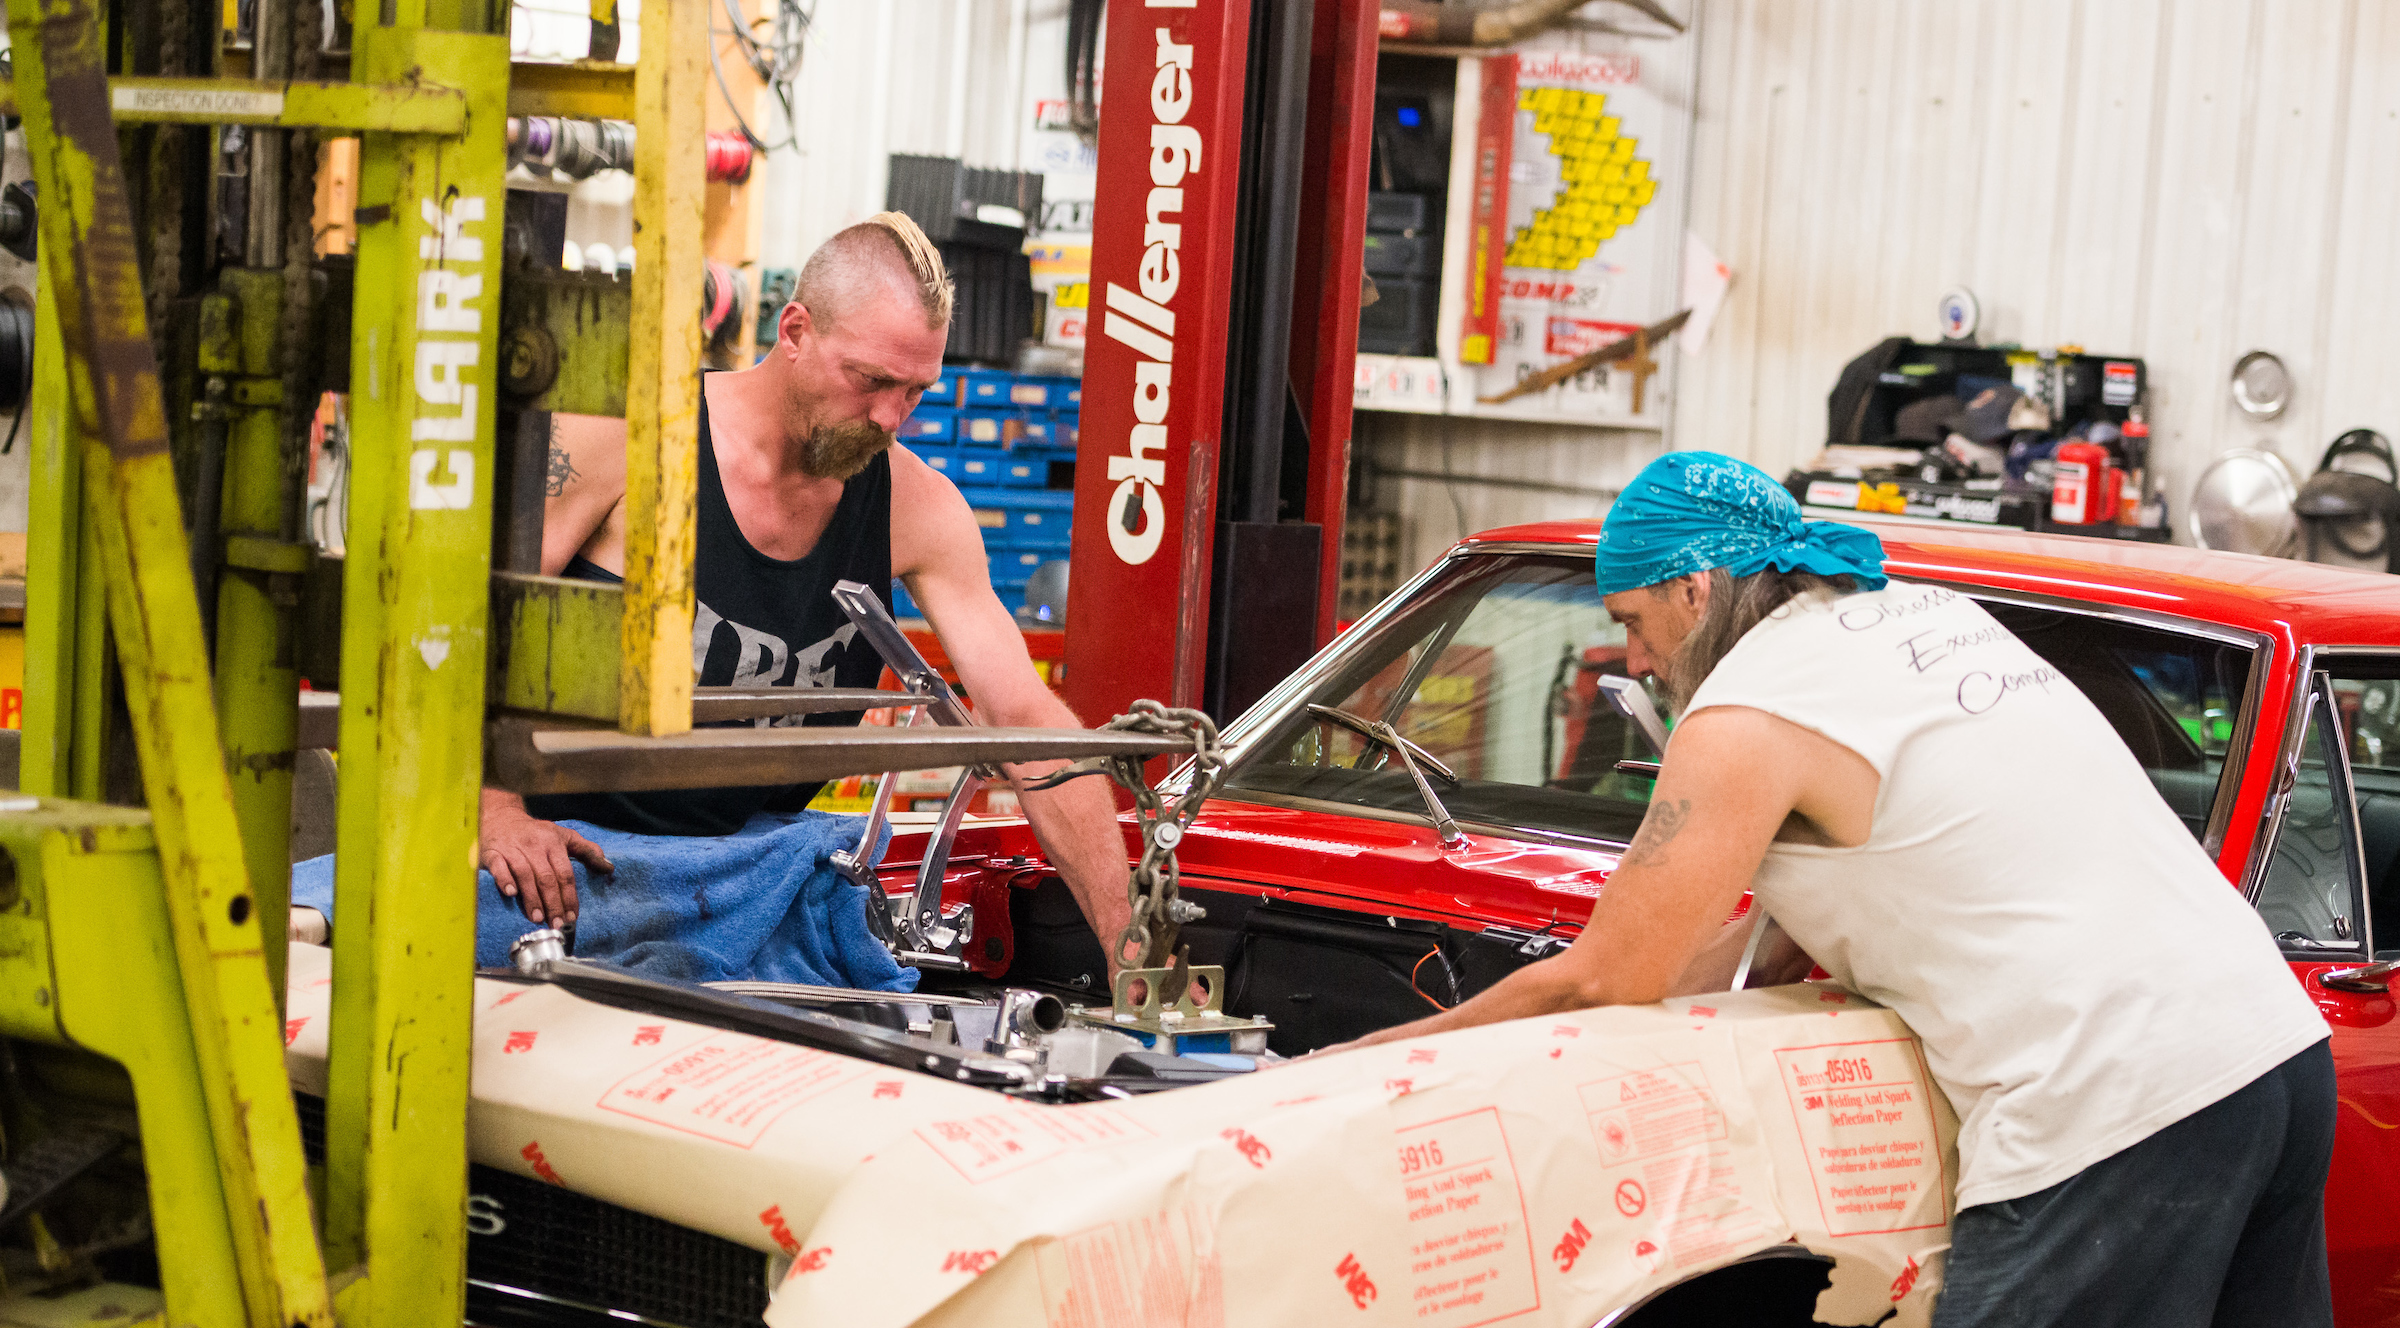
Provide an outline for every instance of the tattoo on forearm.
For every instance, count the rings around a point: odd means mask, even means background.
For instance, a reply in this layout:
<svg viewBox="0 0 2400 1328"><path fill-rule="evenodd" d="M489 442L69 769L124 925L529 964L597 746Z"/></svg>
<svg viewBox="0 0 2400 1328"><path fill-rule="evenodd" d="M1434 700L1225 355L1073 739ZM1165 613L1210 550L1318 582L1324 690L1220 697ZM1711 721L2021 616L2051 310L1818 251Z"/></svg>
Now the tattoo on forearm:
<svg viewBox="0 0 2400 1328"><path fill-rule="evenodd" d="M1653 802L1620 865L1650 867L1666 865L1666 850L1688 820L1690 801L1686 798L1669 802Z"/></svg>
<svg viewBox="0 0 2400 1328"><path fill-rule="evenodd" d="M562 495L566 485L580 477L579 471L573 465L570 456L557 440L557 427L554 420L551 429L545 490L548 497L554 498Z"/></svg>

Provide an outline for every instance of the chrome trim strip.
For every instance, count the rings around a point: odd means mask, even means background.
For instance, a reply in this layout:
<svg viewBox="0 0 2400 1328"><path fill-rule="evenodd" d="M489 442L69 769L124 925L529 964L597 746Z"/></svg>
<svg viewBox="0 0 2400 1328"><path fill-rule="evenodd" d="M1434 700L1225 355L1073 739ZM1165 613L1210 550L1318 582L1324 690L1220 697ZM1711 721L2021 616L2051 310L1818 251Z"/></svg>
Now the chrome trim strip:
<svg viewBox="0 0 2400 1328"><path fill-rule="evenodd" d="M1378 808L1257 789L1241 788L1215 794L1210 803L1239 803L1328 813L1433 829L1431 820L1425 813ZM1461 818L1457 822L1461 828L1473 833L1577 850L1622 855L1630 842Z"/></svg>
<svg viewBox="0 0 2400 1328"><path fill-rule="evenodd" d="M629 1311L594 1305L521 1288L469 1277L466 1285L509 1297L560 1306L634 1324L648 1325L652 1328L687 1328L675 1321L652 1318ZM767 1256L760 1255L763 1276ZM470 1316L466 1321L471 1324L475 1321Z"/></svg>
<svg viewBox="0 0 2400 1328"><path fill-rule="evenodd" d="M2141 626L2162 628L2214 640L2220 643L2254 649L2272 643L2270 635L2159 610L2096 604L2053 594L1951 579L1905 578L1924 584L1940 585L1984 598L1994 598Z"/></svg>
<svg viewBox="0 0 2400 1328"><path fill-rule="evenodd" d="M2285 727L2277 750L2275 780L2262 813L2262 825L2239 883L2242 895L2254 908L2263 880L2264 867L2275 838L2279 835L2290 791L2296 783L2307 708L2315 690L2314 645L2302 645L2297 654L2294 691L2285 716Z"/></svg>

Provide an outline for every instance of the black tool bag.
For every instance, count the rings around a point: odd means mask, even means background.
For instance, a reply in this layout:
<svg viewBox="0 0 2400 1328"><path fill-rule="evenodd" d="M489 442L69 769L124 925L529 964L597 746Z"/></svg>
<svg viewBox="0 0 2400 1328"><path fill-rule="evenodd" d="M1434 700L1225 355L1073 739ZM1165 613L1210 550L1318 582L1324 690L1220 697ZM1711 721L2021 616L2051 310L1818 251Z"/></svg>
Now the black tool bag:
<svg viewBox="0 0 2400 1328"><path fill-rule="evenodd" d="M1892 337L1884 340L1846 365L1829 397L1829 423L1826 446L1855 445L1869 441L1862 437L1877 382L1912 344L1907 337Z"/></svg>
<svg viewBox="0 0 2400 1328"><path fill-rule="evenodd" d="M2310 561L2329 561L2321 554L2328 543L2356 561L2383 555L2386 571L2400 575L2400 486L2400 465L2388 440L2371 429L2354 429L2338 437L2328 448L2317 471L2301 488L2293 506L2305 530L2307 556ZM2385 473L2383 478L2356 471L2332 469L2337 460L2354 454L2379 461ZM2371 529L2373 540L2359 538Z"/></svg>

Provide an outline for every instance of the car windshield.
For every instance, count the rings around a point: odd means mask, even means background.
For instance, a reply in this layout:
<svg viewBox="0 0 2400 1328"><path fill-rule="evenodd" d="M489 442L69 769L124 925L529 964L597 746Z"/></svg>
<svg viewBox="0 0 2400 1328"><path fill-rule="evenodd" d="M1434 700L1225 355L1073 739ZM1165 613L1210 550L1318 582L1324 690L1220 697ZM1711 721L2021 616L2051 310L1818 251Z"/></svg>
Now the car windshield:
<svg viewBox="0 0 2400 1328"><path fill-rule="evenodd" d="M1399 758L1361 728L1387 722L1439 766L1421 760L1434 792L1458 821L1550 838L1628 843L1646 809L1652 781L1618 762L1657 760L1648 740L1602 695L1601 678L1625 675L1625 634L1602 609L1587 556L1513 554L1460 557L1399 613L1349 640L1337 667L1250 739L1222 792L1331 802L1416 819L1426 815L1425 799ZM2250 679L2251 650L2162 625L1979 594L1984 607L2078 686L2106 717L2195 839L2204 839L2245 716L2238 713Z"/></svg>
<svg viewBox="0 0 2400 1328"><path fill-rule="evenodd" d="M1391 726L1455 777L1455 783L1421 759L1436 794L1459 821L1623 844L1640 824L1652 781L1617 769L1619 760L1656 761L1647 739L1600 694L1602 675L1625 676L1625 634L1602 609L1589 558L1503 555L1461 559L1450 574L1417 594L1415 603L1350 646L1339 667L1254 741L1228 780L1227 797L1249 792L1313 799L1414 816L1426 813L1423 797L1396 754L1342 718Z"/></svg>

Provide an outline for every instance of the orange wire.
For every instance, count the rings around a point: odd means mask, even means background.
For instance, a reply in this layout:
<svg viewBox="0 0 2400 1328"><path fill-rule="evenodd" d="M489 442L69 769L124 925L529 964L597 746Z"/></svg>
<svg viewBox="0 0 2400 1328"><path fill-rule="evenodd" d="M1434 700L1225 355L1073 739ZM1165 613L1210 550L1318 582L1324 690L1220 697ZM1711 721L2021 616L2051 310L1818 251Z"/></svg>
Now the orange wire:
<svg viewBox="0 0 2400 1328"><path fill-rule="evenodd" d="M1417 980L1418 975L1424 963L1439 953L1438 947L1420 957L1410 974L1410 984L1413 990L1437 1010L1446 1010L1450 1008L1423 991Z"/></svg>

